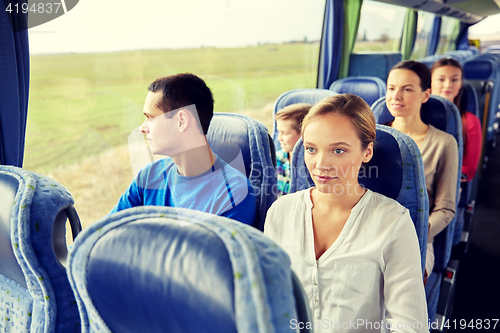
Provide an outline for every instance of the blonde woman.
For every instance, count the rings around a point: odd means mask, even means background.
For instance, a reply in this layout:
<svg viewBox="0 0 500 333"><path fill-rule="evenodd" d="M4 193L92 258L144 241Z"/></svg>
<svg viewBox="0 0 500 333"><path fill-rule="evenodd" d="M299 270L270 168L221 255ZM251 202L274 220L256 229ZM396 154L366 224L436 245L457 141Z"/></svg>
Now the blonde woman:
<svg viewBox="0 0 500 333"><path fill-rule="evenodd" d="M416 233L408 211L396 201L362 187L358 182L358 173L362 164L371 160L376 132L374 116L368 105L360 98L351 94L328 97L312 107L302 124L302 134L305 151L305 162L315 184L312 188L284 196L276 201L268 212L264 229L264 233L279 244L290 256L293 269L305 289L313 315L315 332L347 331L378 332L392 329L396 332L427 332L427 311L420 262L420 252Z"/></svg>

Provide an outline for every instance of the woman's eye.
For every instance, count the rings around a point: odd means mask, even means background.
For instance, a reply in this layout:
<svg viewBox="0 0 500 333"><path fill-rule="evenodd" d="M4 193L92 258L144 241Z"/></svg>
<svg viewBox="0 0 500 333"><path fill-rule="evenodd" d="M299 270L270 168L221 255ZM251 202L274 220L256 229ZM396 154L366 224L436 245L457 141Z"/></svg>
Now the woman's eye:
<svg viewBox="0 0 500 333"><path fill-rule="evenodd" d="M309 147L307 147L305 148L308 153L314 153L316 151L315 148Z"/></svg>
<svg viewBox="0 0 500 333"><path fill-rule="evenodd" d="M339 155L344 153L346 151L342 149L334 149L333 151L334 153Z"/></svg>

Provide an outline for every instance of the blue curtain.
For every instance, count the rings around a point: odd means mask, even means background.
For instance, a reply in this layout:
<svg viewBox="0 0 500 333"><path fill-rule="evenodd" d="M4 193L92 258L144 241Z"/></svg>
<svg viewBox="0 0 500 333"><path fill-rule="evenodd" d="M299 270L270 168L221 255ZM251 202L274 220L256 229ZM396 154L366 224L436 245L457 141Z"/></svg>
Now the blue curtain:
<svg viewBox="0 0 500 333"><path fill-rule="evenodd" d="M15 14L15 11L10 12L6 10L6 2L2 1L0 7L0 67L1 67L0 78L0 164L21 167L23 160L28 102L29 80L29 54L27 24L27 14ZM20 8L22 3L27 1L18 1Z"/></svg>
<svg viewBox="0 0 500 333"><path fill-rule="evenodd" d="M456 41L455 45L457 50L466 50L469 48L468 35L468 29L470 26L470 24L460 22L459 32Z"/></svg>
<svg viewBox="0 0 500 333"><path fill-rule="evenodd" d="M320 56L318 67L318 74L317 87L320 88L328 89L333 82L337 79L341 57L343 37L344 15L343 0L327 0L326 2L321 43Z"/></svg>
<svg viewBox="0 0 500 333"><path fill-rule="evenodd" d="M436 52L438 46L440 34L441 22L441 17L437 15L434 19L433 26L430 35L428 49L427 55L434 55Z"/></svg>

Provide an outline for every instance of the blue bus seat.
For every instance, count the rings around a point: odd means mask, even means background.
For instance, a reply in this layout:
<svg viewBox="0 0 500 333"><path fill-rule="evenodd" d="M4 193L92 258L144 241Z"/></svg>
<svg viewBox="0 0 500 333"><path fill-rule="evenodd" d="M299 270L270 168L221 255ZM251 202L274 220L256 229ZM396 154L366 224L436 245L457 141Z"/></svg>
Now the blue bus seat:
<svg viewBox="0 0 500 333"><path fill-rule="evenodd" d="M368 105L372 105L375 101L382 97L385 97L386 93L386 83L377 77L360 76L358 77L348 77L334 81L328 89L341 94L346 93L351 93L356 95L362 98Z"/></svg>
<svg viewBox="0 0 500 333"><path fill-rule="evenodd" d="M80 332L80 319L74 296L66 274L65 263L67 253L65 231L67 217L70 221L74 238L81 228L79 221L73 206L74 200L65 188L50 178L12 166L0 166L0 191L2 195L0 205L0 286L0 313L2 317L0 327L2 332Z"/></svg>
<svg viewBox="0 0 500 333"><path fill-rule="evenodd" d="M277 185L277 179L275 167L276 161L275 151L273 146L267 129L262 123L247 116L243 115L228 113L214 113L207 135L207 139L213 151L218 155L227 163L239 170L246 175L255 189L256 201L256 214L253 226L263 231L263 227L267 210L276 199L277 193L275 189Z"/></svg>
<svg viewBox="0 0 500 333"><path fill-rule="evenodd" d="M462 83L463 87L463 91L462 96L460 102L461 109L470 112L479 117L479 103L477 93L473 86L468 82L464 80Z"/></svg>
<svg viewBox="0 0 500 333"><path fill-rule="evenodd" d="M457 219L454 236L453 245L457 245L461 242L465 243L460 251L466 251L469 233L471 228L472 216L468 216L467 212L471 214L474 210L474 206L477 188L478 176L477 172L475 176L470 182L461 182L461 192L456 215ZM461 108L479 117L479 104L476 91L471 84L463 80L463 91L460 103ZM479 164L479 169L482 167Z"/></svg>
<svg viewBox="0 0 500 333"><path fill-rule="evenodd" d="M454 55L458 57L455 59L461 63L461 64L468 60L469 59L473 58L476 54L478 52L474 52L473 50L468 49L466 50L454 50L446 52L445 55L454 56ZM461 59L456 59L459 58Z"/></svg>
<svg viewBox="0 0 500 333"><path fill-rule="evenodd" d="M487 144L491 147L494 147L496 143L496 133L498 129L498 119L497 115L499 111L500 95L498 86L500 78L500 57L495 54L481 54L467 61L463 65L464 73L464 77L475 89L478 95L479 107L479 119L481 120L483 129L483 142Z"/></svg>
<svg viewBox="0 0 500 333"><path fill-rule="evenodd" d="M485 50L484 53L500 53L500 45L492 45L488 46Z"/></svg>
<svg viewBox="0 0 500 333"><path fill-rule="evenodd" d="M408 209L415 226L421 252L421 267L424 272L428 230L428 218L429 206L423 164L418 147L411 138L387 126L377 125L376 139L373 158L361 169L358 177L359 183L373 191L380 193L397 201ZM291 168L291 185L290 191L294 192L314 186L304 161L304 148L301 137L296 144L292 155Z"/></svg>
<svg viewBox="0 0 500 333"><path fill-rule="evenodd" d="M430 69L436 61L440 59L441 57L437 55L432 55L419 59L415 60L419 62L420 62L424 64Z"/></svg>
<svg viewBox="0 0 500 333"><path fill-rule="evenodd" d="M422 105L421 112L421 117L424 122L450 134L456 139L459 153L457 181L457 191L455 213L458 209L461 178L461 169L463 154L463 144L461 120L459 112L456 106L451 102L439 96L431 95L428 101ZM426 285L426 290L429 315L429 319L433 322L436 316L437 308L440 295L441 285L441 281L448 266L450 259L453 243L457 218L457 213L447 227L434 238L434 246L435 262L433 272L429 274L429 278ZM384 97L375 103L372 107L377 123L389 123L394 119L388 110L385 101ZM454 288L447 284L446 288Z"/></svg>
<svg viewBox="0 0 500 333"><path fill-rule="evenodd" d="M297 89L286 92L280 95L277 99L274 106L273 119L274 127L272 135L276 149L279 150L281 146L278 140L278 132L276 126L276 121L275 116L278 111L287 106L292 104L301 103L306 103L314 105L321 100L327 97L332 96L338 94L334 92L326 89L303 88L305 89Z"/></svg>
<svg viewBox="0 0 500 333"><path fill-rule="evenodd" d="M357 76L374 76L379 78L385 83L392 67L402 60L402 54L398 52L389 52L385 53L377 52L368 52L364 53L360 52L361 53L352 53L350 57L348 77Z"/></svg>
<svg viewBox="0 0 500 333"><path fill-rule="evenodd" d="M116 333L137 332L289 332L291 319L311 320L307 302L297 305L296 300L304 296L300 285L295 284L288 256L282 249L256 229L227 218L182 208L144 206L132 208L107 216L85 229L74 243L69 261L69 275L83 320L82 332L112 332ZM301 308L305 317L297 317L297 308Z"/></svg>

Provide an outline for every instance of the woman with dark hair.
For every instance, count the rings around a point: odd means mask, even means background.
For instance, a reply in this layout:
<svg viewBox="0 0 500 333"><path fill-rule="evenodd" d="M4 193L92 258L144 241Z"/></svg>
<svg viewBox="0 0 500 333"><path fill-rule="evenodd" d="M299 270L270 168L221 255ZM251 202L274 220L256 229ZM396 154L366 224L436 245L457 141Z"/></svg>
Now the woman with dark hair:
<svg viewBox="0 0 500 333"><path fill-rule="evenodd" d="M421 106L430 98L431 74L429 70L424 64L413 61L403 61L394 66L388 76L387 85L386 103L390 112L396 119L389 125L408 135L415 141L419 148L423 159L426 184L429 200L429 232L426 259L426 271L429 276L434 265L434 256L433 243L434 237L450 223L455 213L458 165L458 155L457 142L452 136L425 123L421 120L420 113Z"/></svg>
<svg viewBox="0 0 500 333"><path fill-rule="evenodd" d="M371 332L427 332L427 314L420 262L420 253L416 232L408 210L394 200L364 188L358 182L358 174L362 164L371 160L376 132L375 120L371 108L360 98L350 93L325 98L311 108L302 123L302 136L304 143L304 160L315 184L312 188L286 195L277 200L267 212L264 233L284 249L290 257L292 268L297 275L305 290L313 315L314 323L301 323L305 325L314 325L314 332L354 331Z"/></svg>
<svg viewBox="0 0 500 333"><path fill-rule="evenodd" d="M454 103L460 112L462 124L462 128L464 147L464 154L462 164L462 182L467 182L472 180L476 172L480 156L482 143L482 133L480 121L474 114L461 108L460 102L463 92L463 71L461 66L456 60L449 58L442 58L435 62L431 69L432 79L432 85L431 90L432 94L443 97Z"/></svg>

